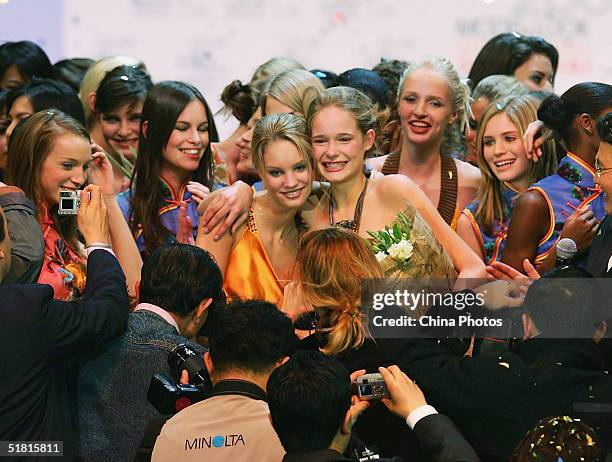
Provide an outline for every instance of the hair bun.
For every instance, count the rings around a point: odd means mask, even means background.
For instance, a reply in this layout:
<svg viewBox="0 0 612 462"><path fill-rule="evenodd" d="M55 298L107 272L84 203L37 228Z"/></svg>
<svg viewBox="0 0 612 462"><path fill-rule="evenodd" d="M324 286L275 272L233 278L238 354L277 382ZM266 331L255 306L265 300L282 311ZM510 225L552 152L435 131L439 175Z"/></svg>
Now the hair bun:
<svg viewBox="0 0 612 462"><path fill-rule="evenodd" d="M600 118L597 124L597 130L601 140L609 144L612 144L612 112L609 112Z"/></svg>
<svg viewBox="0 0 612 462"><path fill-rule="evenodd" d="M239 80L234 80L225 87L221 95L221 100L224 104L227 112L231 112L231 114L239 120L241 124L246 124L255 111L257 102L254 93L249 85L245 85Z"/></svg>
<svg viewBox="0 0 612 462"><path fill-rule="evenodd" d="M574 117L570 107L563 99L556 95L551 95L543 100L538 110L538 119L542 121L545 125L545 126L558 132L559 133L564 133L570 125Z"/></svg>

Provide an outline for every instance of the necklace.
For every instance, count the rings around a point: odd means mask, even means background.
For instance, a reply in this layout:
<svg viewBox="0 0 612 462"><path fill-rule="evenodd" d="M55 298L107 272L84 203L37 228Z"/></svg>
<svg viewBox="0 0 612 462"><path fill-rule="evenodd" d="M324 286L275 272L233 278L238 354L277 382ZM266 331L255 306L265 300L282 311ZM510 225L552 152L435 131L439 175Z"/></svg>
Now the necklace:
<svg viewBox="0 0 612 462"><path fill-rule="evenodd" d="M361 218L364 198L367 188L368 180L366 177L366 181L355 206L354 215L352 220L343 220L337 223L334 223L333 212L334 211L333 198L330 192L329 209L329 222L330 226L343 228L351 230L357 233L359 232Z"/></svg>

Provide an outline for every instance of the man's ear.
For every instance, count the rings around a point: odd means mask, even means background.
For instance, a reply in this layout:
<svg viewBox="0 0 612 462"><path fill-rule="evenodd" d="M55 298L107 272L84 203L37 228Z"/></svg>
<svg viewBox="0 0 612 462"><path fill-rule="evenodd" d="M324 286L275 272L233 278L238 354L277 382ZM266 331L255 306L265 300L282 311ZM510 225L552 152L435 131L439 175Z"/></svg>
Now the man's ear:
<svg viewBox="0 0 612 462"><path fill-rule="evenodd" d="M142 122L142 125L141 132L144 138L146 138L148 133L148 124L149 124L148 120L146 120Z"/></svg>
<svg viewBox="0 0 612 462"><path fill-rule="evenodd" d="M592 136L595 132L596 131L595 122L596 124L595 119L588 114L584 113L580 115L579 120L580 127L590 135Z"/></svg>
<svg viewBox="0 0 612 462"><path fill-rule="evenodd" d="M202 318L206 316L206 311L212 302L212 298L207 298L202 301L196 308L192 313L192 317L194 321L198 321Z"/></svg>
<svg viewBox="0 0 612 462"><path fill-rule="evenodd" d="M285 356L276 363L275 368L279 367L283 365L290 359L289 356Z"/></svg>
<svg viewBox="0 0 612 462"><path fill-rule="evenodd" d="M214 368L210 354L207 350L204 354L204 360L205 366L211 377L213 376L214 372Z"/></svg>
<svg viewBox="0 0 612 462"><path fill-rule="evenodd" d="M95 105L97 96L95 91L90 93L89 94L87 98L87 99L90 110L92 113L95 112Z"/></svg>
<svg viewBox="0 0 612 462"><path fill-rule="evenodd" d="M350 406L346 413L341 426L340 431L342 435L349 435L351 432L352 426L351 417L351 413Z"/></svg>

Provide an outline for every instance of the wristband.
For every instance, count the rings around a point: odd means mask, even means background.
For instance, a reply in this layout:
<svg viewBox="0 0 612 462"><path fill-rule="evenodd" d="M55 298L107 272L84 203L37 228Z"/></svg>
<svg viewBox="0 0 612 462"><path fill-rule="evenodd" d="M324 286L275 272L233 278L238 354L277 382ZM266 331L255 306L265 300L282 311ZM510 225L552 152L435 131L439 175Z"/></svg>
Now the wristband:
<svg viewBox="0 0 612 462"><path fill-rule="evenodd" d="M96 242L89 244L85 245L85 249L92 248L92 247L108 249L112 249L112 247L110 244L102 243L97 243Z"/></svg>

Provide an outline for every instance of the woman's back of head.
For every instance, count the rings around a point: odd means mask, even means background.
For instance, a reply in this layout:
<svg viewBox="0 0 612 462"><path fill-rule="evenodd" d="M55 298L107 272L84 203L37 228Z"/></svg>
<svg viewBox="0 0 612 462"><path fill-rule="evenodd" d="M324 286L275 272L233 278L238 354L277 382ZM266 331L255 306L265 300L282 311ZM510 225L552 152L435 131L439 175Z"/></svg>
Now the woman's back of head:
<svg viewBox="0 0 612 462"><path fill-rule="evenodd" d="M587 114L595 120L608 111L612 110L612 85L596 82L584 82L573 86L560 96L550 94L542 103L538 111L538 118L544 123L546 127L554 131L557 137L567 145L573 145L577 140L578 133L574 126L574 120L583 114Z"/></svg>
<svg viewBox="0 0 612 462"><path fill-rule="evenodd" d="M354 232L338 228L327 228L308 232L301 241L296 260L296 272L306 299L321 314L322 331L327 334L327 344L323 351L332 354L338 354L349 349L358 348L364 341L366 336L365 323L360 312L361 279L383 278L383 272L373 252L366 242Z"/></svg>
<svg viewBox="0 0 612 462"><path fill-rule="evenodd" d="M291 109L294 113L298 113L304 116L313 100L325 89L319 78L310 72L302 69L293 69L279 74L271 80L267 84L261 95L260 101L260 105L262 109L262 115L266 115L266 105L270 97Z"/></svg>

